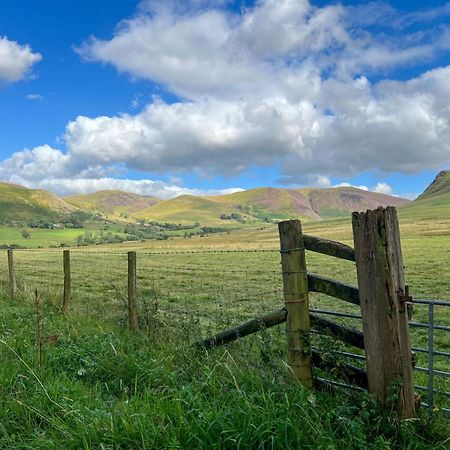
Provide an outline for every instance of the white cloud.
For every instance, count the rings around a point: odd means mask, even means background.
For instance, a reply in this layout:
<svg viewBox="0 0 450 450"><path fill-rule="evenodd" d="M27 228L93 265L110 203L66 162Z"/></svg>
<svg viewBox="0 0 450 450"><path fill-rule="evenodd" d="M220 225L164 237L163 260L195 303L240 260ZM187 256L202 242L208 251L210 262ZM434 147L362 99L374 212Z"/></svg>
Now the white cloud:
<svg viewBox="0 0 450 450"><path fill-rule="evenodd" d="M335 187L354 187L363 190L368 191L370 190L368 186L364 185L354 185L348 182L342 182L332 186Z"/></svg>
<svg viewBox="0 0 450 450"><path fill-rule="evenodd" d="M0 38L0 82L12 83L21 80L29 74L31 67L42 59L41 53L33 53L29 45L21 45L14 41L9 40L4 36Z"/></svg>
<svg viewBox="0 0 450 450"><path fill-rule="evenodd" d="M290 104L283 98L273 98L263 102L230 102L206 101L194 103L178 103L170 105L157 100L136 116L125 115L114 117L100 117L92 119L81 116L68 124L65 137L68 147L73 155L88 161L92 164L110 164L124 162L131 168L138 170L164 172L193 170L203 173L232 173L241 171L252 165L268 165L284 155L294 154L301 156L304 151L308 152L302 139L303 135L313 136L319 125L316 121L317 114L310 103Z"/></svg>
<svg viewBox="0 0 450 450"><path fill-rule="evenodd" d="M151 195L163 199L169 198L184 194L195 195L217 195L242 191L238 188L201 190L184 188L179 180L169 183L163 181L144 179L137 180L112 178L106 175L105 167L97 166L90 166L86 165L72 156L50 146L44 145L35 148L14 153L10 158L0 162L0 179L29 187L45 189L63 195L94 192L99 190L116 189L144 195Z"/></svg>
<svg viewBox="0 0 450 450"><path fill-rule="evenodd" d="M356 10L342 5L316 7L307 0L260 0L240 13L224 10L227 1L208 2L201 0L163 2L149 0L142 2L135 16L120 23L111 40L92 38L77 50L87 60L110 64L134 78L151 80L183 99L171 105L157 98L134 114L93 117L80 116L69 122L64 135L67 152L56 158L66 158L62 173L81 189L97 180L111 184L111 166L138 171L176 175L188 172L202 175L235 174L256 166L280 166L282 183L332 186L331 178L348 179L364 171L412 173L423 169L434 169L450 164L450 66L430 70L410 80L390 80L387 76L393 68L429 62L448 46L448 27L442 24L418 34L405 31L415 21L435 21L437 12L409 17L383 3L372 3ZM403 19L402 29L393 34L374 31L384 16L387 28ZM40 173L39 155L32 152L30 172ZM55 173L43 179L57 180L62 189L69 189ZM389 193L389 186L380 183L372 189ZM140 107L142 96L133 98L131 108ZM168 184L179 191L179 183ZM20 152L12 158L26 157Z"/></svg>
<svg viewBox="0 0 450 450"><path fill-rule="evenodd" d="M209 195L221 195L240 191L243 190L239 188L217 189L206 190L196 189L189 189L179 185L167 183L162 181L145 179L136 180L130 179L122 179L107 177L101 178L75 178L70 180L63 178L56 178L43 180L39 185L40 188L47 189L54 192L58 192L61 195L81 194L95 192L101 190L115 189L142 195L150 195L162 199L172 198L181 195L194 195L198 196Z"/></svg>
<svg viewBox="0 0 450 450"><path fill-rule="evenodd" d="M408 34L402 40L395 36L390 39L384 34L375 35L363 28L355 28L352 10L339 5L331 5L320 8L314 6L307 0L262 0L239 14L211 7L193 8L191 3L171 2L167 3L150 2L150 14L144 9L136 16L122 22L111 40L102 40L94 37L79 48L78 52L88 61L98 61L114 65L119 71L126 72L133 76L159 82L177 94L190 99L200 99L206 96L223 99L230 96L259 97L280 94L280 81L291 74L301 72L313 65L317 76L347 78L364 70L383 72L387 69L430 59L439 51L439 35L411 41Z"/></svg>
<svg viewBox="0 0 450 450"><path fill-rule="evenodd" d="M172 172L195 171L202 174L229 174L241 171L255 165L267 166L280 161L284 183L310 183L315 177L326 176L349 177L363 171L378 170L385 172L401 171L409 173L427 168L437 168L450 163L450 112L446 99L450 98L449 86L446 80L450 78L450 67L432 71L407 82L383 82L373 85L364 76L351 82L332 80L321 81L315 102L282 96L255 100L222 101L209 99L201 101L169 104L156 100L137 115L89 118L81 116L68 124L65 137L70 153L94 165L123 163L131 169L155 172Z"/></svg>
<svg viewBox="0 0 450 450"><path fill-rule="evenodd" d="M335 187L354 187L362 190L375 192L387 195L393 195L393 190L391 186L387 183L385 182L379 182L374 186L370 188L366 185L355 185L351 183L347 182L342 182L332 186Z"/></svg>
<svg viewBox="0 0 450 450"><path fill-rule="evenodd" d="M38 94L27 94L26 97L27 100L35 101L40 102L44 100L44 97L42 95Z"/></svg>
<svg viewBox="0 0 450 450"><path fill-rule="evenodd" d="M392 195L393 194L393 190L391 186L388 184L384 182L378 182L374 188L373 189L374 192L380 193L388 195Z"/></svg>
<svg viewBox="0 0 450 450"><path fill-rule="evenodd" d="M435 32L403 34L402 39L383 33L377 34L363 27L383 19L373 11L383 11L391 24L406 17L385 4L374 3L359 8L360 19L356 19L355 9L337 5L317 8L307 0L260 0L240 14L220 9L222 1L212 7L201 1L160 3L149 0L143 3L137 15L121 23L112 39L104 40L93 38L78 50L85 59L111 64L135 77L156 81L186 100L172 105L156 99L138 114L95 118L79 117L68 124L65 134L69 152L94 164L123 164L133 169L166 172L195 171L208 174L239 172L252 166L279 163L282 169L282 181L287 183L320 182L331 176L347 177L368 170L413 172L425 168L439 167L450 162L450 114L448 109L450 66L428 72L410 81L383 81L373 84L362 73L384 73L394 67L427 61L443 49L442 40L447 28L439 26Z"/></svg>

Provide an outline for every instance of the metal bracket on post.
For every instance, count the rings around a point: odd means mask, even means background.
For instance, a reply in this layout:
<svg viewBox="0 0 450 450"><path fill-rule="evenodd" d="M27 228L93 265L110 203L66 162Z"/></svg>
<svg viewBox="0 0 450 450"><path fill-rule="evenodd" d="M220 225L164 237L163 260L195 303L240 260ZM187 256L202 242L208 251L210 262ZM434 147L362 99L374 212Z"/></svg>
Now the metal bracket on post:
<svg viewBox="0 0 450 450"><path fill-rule="evenodd" d="M409 286L406 285L404 291L400 288L397 294L399 306L399 312L401 313L405 312L405 306L406 308L407 316L409 321L412 320L413 309L412 298L409 293Z"/></svg>

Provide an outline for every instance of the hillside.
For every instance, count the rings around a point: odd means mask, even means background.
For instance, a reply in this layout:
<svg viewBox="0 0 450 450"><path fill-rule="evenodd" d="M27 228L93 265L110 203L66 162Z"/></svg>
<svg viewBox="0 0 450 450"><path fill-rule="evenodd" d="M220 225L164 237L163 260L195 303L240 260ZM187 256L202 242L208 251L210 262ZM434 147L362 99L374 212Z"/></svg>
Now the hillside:
<svg viewBox="0 0 450 450"><path fill-rule="evenodd" d="M419 194L418 200L424 200L423 199L438 195L449 194L450 192L450 170L442 171L438 174L434 180L420 196Z"/></svg>
<svg viewBox="0 0 450 450"><path fill-rule="evenodd" d="M240 222L252 223L264 221L273 221L296 217L306 220L319 220L325 218L340 217L345 216L352 212L375 208L379 206L400 206L409 202L408 200L367 191L352 187L344 187L324 189L290 189L265 187L220 196L198 197L185 195L161 202L144 210L139 211L133 216L150 220L186 223L199 222L203 224L230 225Z"/></svg>
<svg viewBox="0 0 450 450"><path fill-rule="evenodd" d="M221 214L226 214L239 213L240 210L234 205L230 205L219 201L215 201L206 197L200 197L188 195L183 195L164 201L134 214L134 217L161 222L173 222L177 223L190 224L198 222L204 225L227 225L226 221L220 219Z"/></svg>
<svg viewBox="0 0 450 450"><path fill-rule="evenodd" d="M380 206L391 206L400 207L409 203L409 200L401 198L364 190L349 186L321 189L304 189L300 190L308 199L313 210L322 218L330 218L347 216L354 211L363 211L369 209L374 209Z"/></svg>
<svg viewBox="0 0 450 450"><path fill-rule="evenodd" d="M55 220L62 214L78 211L100 213L109 218L127 217L162 222L189 224L198 222L203 225L230 226L268 222L297 217L305 221L347 216L353 211L359 211L388 205L403 206L408 200L363 190L354 187L291 189L264 187L218 196L200 196L184 195L163 201L151 196L146 196L115 190L99 191L91 194L71 196L61 199L47 191L35 190L11 184L0 183L0 211L6 222L11 221L46 219Z"/></svg>
<svg viewBox="0 0 450 450"><path fill-rule="evenodd" d="M407 205L399 211L400 215L406 217L415 217L419 219L435 219L448 218L450 215L450 171L441 171L434 180L417 199Z"/></svg>
<svg viewBox="0 0 450 450"><path fill-rule="evenodd" d="M68 203L82 209L104 214L108 216L115 215L132 215L137 212L157 204L160 200L151 196L145 196L117 190L104 190L89 194L70 196L63 199Z"/></svg>
<svg viewBox="0 0 450 450"><path fill-rule="evenodd" d="M266 217L272 219L282 219L294 216L298 216L311 219L320 219L320 216L313 210L307 197L298 190L278 188L264 187L220 196L210 197L206 197L211 200L229 205L255 218L262 220Z"/></svg>
<svg viewBox="0 0 450 450"><path fill-rule="evenodd" d="M0 214L1 222L5 223L13 221L48 220L57 221L63 216L78 210L75 206L71 205L49 192L42 190L29 189L25 187L4 182L0 182Z"/></svg>

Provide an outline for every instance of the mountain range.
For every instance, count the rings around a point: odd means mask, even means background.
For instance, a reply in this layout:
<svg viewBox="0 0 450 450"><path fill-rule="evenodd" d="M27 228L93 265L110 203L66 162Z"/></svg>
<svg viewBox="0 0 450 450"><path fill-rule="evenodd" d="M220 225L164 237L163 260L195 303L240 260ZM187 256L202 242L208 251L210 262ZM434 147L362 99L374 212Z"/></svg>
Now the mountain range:
<svg viewBox="0 0 450 450"><path fill-rule="evenodd" d="M247 223L270 222L293 217L298 217L304 220L316 220L348 216L353 211L359 211L389 205L398 207L401 214L412 215L422 211L431 217L450 207L450 171L444 171L439 173L433 183L414 201L364 190L349 186L330 188L312 188L294 189L263 187L219 196L201 196L183 195L167 200L115 190L110 190L61 198L45 190L28 189L22 186L0 182L0 220L4 223L12 221L39 220L51 220L56 221L62 216L81 211L95 214L114 219L131 220L143 219L153 221L185 224L200 223L204 225L234 225Z"/></svg>
<svg viewBox="0 0 450 450"><path fill-rule="evenodd" d="M63 200L79 208L87 209L97 213L126 215L133 218L176 223L228 224L239 222L271 221L293 217L299 217L310 220L317 220L348 215L351 211L368 209L383 205L401 206L407 204L408 200L362 190L352 187L343 187L327 189L289 189L265 187L218 196L201 196L183 195L167 200L159 200L152 197L139 196L135 194L130 195L119 191L102 191L84 196L68 197Z"/></svg>

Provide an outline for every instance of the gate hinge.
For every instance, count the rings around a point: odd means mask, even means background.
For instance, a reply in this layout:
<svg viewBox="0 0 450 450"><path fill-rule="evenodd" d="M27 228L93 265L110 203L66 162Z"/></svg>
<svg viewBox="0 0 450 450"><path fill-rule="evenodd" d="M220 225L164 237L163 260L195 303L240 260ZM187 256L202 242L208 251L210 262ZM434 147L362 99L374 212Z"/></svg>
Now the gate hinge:
<svg viewBox="0 0 450 450"><path fill-rule="evenodd" d="M412 320L413 309L412 300L412 296L409 295L409 286L406 285L404 291L400 288L397 294L398 298L399 306L399 312L403 313L405 311L405 307L406 307L407 317L408 315L408 320Z"/></svg>

